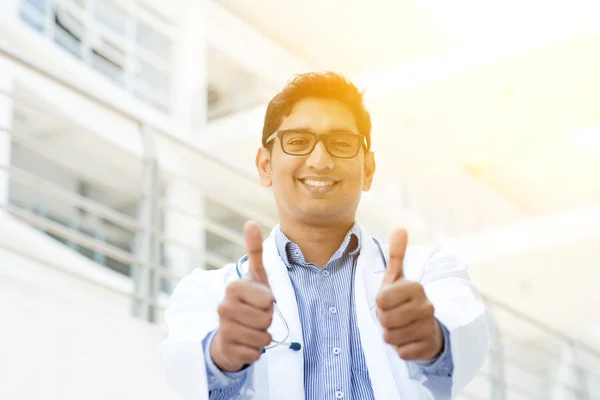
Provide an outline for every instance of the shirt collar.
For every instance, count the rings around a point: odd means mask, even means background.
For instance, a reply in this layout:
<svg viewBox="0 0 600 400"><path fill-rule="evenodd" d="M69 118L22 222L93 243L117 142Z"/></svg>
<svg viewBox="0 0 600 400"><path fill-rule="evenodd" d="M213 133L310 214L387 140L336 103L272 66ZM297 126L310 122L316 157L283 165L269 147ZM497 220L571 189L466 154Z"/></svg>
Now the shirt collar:
<svg viewBox="0 0 600 400"><path fill-rule="evenodd" d="M294 264L306 263L303 255L300 249L295 243L288 239L286 235L282 232L279 226L277 226L274 233L276 245L279 255L288 269ZM346 254L353 256L357 255L360 251L361 243L360 229L357 223L355 222L344 238L340 247L332 257L330 262Z"/></svg>

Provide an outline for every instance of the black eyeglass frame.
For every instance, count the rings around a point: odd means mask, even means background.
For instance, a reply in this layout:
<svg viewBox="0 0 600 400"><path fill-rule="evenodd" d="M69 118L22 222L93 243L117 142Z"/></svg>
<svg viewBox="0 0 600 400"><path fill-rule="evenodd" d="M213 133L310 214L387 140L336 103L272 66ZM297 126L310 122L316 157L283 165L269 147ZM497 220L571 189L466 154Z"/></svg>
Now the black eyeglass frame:
<svg viewBox="0 0 600 400"><path fill-rule="evenodd" d="M348 131L339 131L322 134L317 134L310 131L299 129L282 129L284 130L279 130L270 135L264 143L267 144L276 138L279 138L282 151L286 154L293 156L304 156L312 153L317 145L321 140L333 135L345 134L363 138L363 142L362 144L367 151L368 149L367 139L366 136ZM298 154L288 153L284 148L282 136L290 132L309 134L315 138L314 142L311 148L306 153ZM327 147L327 145L324 145L329 155L336 158L345 159L350 159L356 157L360 150L361 146L358 146L355 154L351 156L342 157L332 154Z"/></svg>

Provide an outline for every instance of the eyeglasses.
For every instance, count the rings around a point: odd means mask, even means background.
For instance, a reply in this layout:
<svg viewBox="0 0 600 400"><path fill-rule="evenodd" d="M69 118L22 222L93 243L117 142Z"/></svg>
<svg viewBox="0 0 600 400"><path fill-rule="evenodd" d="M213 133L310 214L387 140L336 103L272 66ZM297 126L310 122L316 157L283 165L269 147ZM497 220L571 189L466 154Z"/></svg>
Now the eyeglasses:
<svg viewBox="0 0 600 400"><path fill-rule="evenodd" d="M267 138L266 143L272 142L276 137L280 139L281 147L285 154L296 156L302 156L310 154L314 149L319 141L323 141L327 151L330 155L334 157L347 159L356 157L362 145L367 149L367 142L365 136L348 132L332 132L319 135L309 131L297 130L290 129L277 131Z"/></svg>

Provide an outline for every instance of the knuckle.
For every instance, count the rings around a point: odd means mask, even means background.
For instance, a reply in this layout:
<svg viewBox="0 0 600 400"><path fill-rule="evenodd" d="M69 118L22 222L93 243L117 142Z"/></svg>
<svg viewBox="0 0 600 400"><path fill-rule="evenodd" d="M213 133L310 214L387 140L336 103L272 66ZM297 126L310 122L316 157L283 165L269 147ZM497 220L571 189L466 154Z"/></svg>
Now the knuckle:
<svg viewBox="0 0 600 400"><path fill-rule="evenodd" d="M424 306L424 312L427 317L433 317L435 312L435 308L433 304L432 303L428 301Z"/></svg>
<svg viewBox="0 0 600 400"><path fill-rule="evenodd" d="M260 307L266 309L268 309L272 303L271 298L267 296L264 296L260 298L259 303Z"/></svg>
<svg viewBox="0 0 600 400"><path fill-rule="evenodd" d="M217 311L220 316L228 316L231 314L232 308L227 302L223 302L219 304Z"/></svg>
<svg viewBox="0 0 600 400"><path fill-rule="evenodd" d="M387 297L386 293L381 293L376 299L377 306L381 309L385 309L387 304Z"/></svg>
<svg viewBox="0 0 600 400"><path fill-rule="evenodd" d="M390 313L386 312L380 312L379 315L379 319L382 326L386 328L389 327L391 321L390 320Z"/></svg>
<svg viewBox="0 0 600 400"><path fill-rule="evenodd" d="M413 295L418 296L419 296L424 293L424 291L423 287L420 283L411 281L408 285L408 287Z"/></svg>
<svg viewBox="0 0 600 400"><path fill-rule="evenodd" d="M384 333L384 341L389 344L393 344L394 343L394 339L393 335L390 330L385 330Z"/></svg>
<svg viewBox="0 0 600 400"><path fill-rule="evenodd" d="M266 330L267 329L271 326L273 318L273 317L272 313L264 316L262 323L260 325L260 329Z"/></svg>
<svg viewBox="0 0 600 400"><path fill-rule="evenodd" d="M397 349L397 352L400 357L401 358L405 360L411 360L413 357L413 353L411 349L405 346L406 347L401 347Z"/></svg>
<svg viewBox="0 0 600 400"><path fill-rule="evenodd" d="M268 345L272 342L272 338L271 334L267 333L265 333L263 342L263 346L267 346Z"/></svg>
<svg viewBox="0 0 600 400"><path fill-rule="evenodd" d="M226 290L226 296L228 297L237 295L237 293L239 293L242 283L241 281L234 281L227 285Z"/></svg>
<svg viewBox="0 0 600 400"><path fill-rule="evenodd" d="M274 298L270 290L267 289L263 287L260 287L260 298L259 296L260 302L265 306L263 307L267 307L270 305L274 302Z"/></svg>
<svg viewBox="0 0 600 400"><path fill-rule="evenodd" d="M255 362L256 361L260 358L261 354L261 351L257 350L253 350L251 354L251 362Z"/></svg>
<svg viewBox="0 0 600 400"><path fill-rule="evenodd" d="M261 353L261 352L255 349L248 349L248 350L244 355L244 359L243 361L248 364L250 364L256 361L260 357Z"/></svg>

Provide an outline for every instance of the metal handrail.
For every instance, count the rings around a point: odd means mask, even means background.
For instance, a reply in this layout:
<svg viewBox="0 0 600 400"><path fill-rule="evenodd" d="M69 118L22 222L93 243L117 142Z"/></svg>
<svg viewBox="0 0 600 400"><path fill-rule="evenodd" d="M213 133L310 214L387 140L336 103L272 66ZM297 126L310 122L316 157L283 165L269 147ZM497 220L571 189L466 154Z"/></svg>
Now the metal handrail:
<svg viewBox="0 0 600 400"><path fill-rule="evenodd" d="M0 126L0 133L10 136L13 141L30 150L61 166L70 171L77 172L106 187L119 192L119 193L139 198L143 197L141 193L136 192L100 177L96 174L94 174L81 165L79 165L66 161L64 158L50 154L41 150L39 146L21 136L16 134L6 127Z"/></svg>
<svg viewBox="0 0 600 400"><path fill-rule="evenodd" d="M5 244L5 243L0 242L0 249L10 252L26 259L49 267L70 277L74 277L88 284L100 287L116 294L123 295L129 298L142 301L144 299L133 292L120 290L110 285L98 281L81 274L74 274L67 271L57 263L54 263L40 257L36 257L33 252L27 252ZM150 300L147 302L151 305L159 306L163 310L167 309L168 301L160 299L158 301Z"/></svg>
<svg viewBox="0 0 600 400"><path fill-rule="evenodd" d="M203 193L203 196L211 200L221 204L233 211L241 215L245 215L247 217L268 228L271 228L278 223L259 213L255 212L250 209L242 207L238 204L226 198L213 195L209 193ZM160 171L165 175L182 183L184 183L193 189L198 189L203 190L202 186L189 177L170 171Z"/></svg>
<svg viewBox="0 0 600 400"><path fill-rule="evenodd" d="M173 273L161 265L142 263L135 259L133 255L119 248L97 239L91 238L72 229L68 228L61 224L39 215L33 213L15 205L10 204L6 205L0 205L0 209L3 209L15 217L24 221L33 226L46 231L81 246L129 265L150 269L155 271L167 279L174 281L178 281L186 275L178 275ZM207 263L212 266L218 268L232 262L232 261L211 252L206 252L205 257ZM191 247L173 239L164 238L164 243L170 243L190 251L199 251L203 249Z"/></svg>
<svg viewBox="0 0 600 400"><path fill-rule="evenodd" d="M150 229L141 225L134 219L128 216L87 198L70 192L30 173L16 167L0 165L0 170L6 171L11 178L26 186L48 194L70 205L81 208L96 216L102 217L109 221L126 228L130 228L132 232ZM64 226L42 216L35 214L15 205L1 206L14 215L41 229L47 230L65 239L106 256L112 257L119 261L134 265L141 264L130 254L125 254L116 247L109 245L103 246L104 242L79 236L79 232ZM235 244L243 246L243 238L234 231L213 221L198 217L182 209L176 210L197 221L206 229ZM160 236L162 244L172 244L192 252L202 251L202 249L191 246L168 236L152 228L152 233ZM211 266L218 268L232 261L207 251L206 260ZM165 271L164 275L172 275ZM165 204L165 208L171 207ZM115 251L120 254L115 255Z"/></svg>
<svg viewBox="0 0 600 400"><path fill-rule="evenodd" d="M11 178L32 189L36 189L68 204L79 208L104 219L116 225L133 232L142 230L146 227L141 226L135 219L129 216L81 195L73 193L24 170L17 167L2 165L0 163L0 170L6 171Z"/></svg>
<svg viewBox="0 0 600 400"><path fill-rule="evenodd" d="M494 306L507 311L534 326L544 331L549 334L558 338L567 343L576 345L587 352L600 360L600 351L592 347L581 341L555 329L548 325L521 312L499 300L493 299L486 295L481 295L482 299L484 299L486 303L494 305Z"/></svg>
<svg viewBox="0 0 600 400"><path fill-rule="evenodd" d="M560 359L563 355L547 348L537 343L528 343L528 346L533 346L545 353L551 355L555 357L555 359ZM581 367L577 364L571 363L567 361L561 361L562 365L575 370ZM519 338L515 337L504 331L502 331L502 337L509 337L513 341L519 343ZM600 372L589 371L589 374L595 376L600 382ZM595 354L591 353L591 355L600 360ZM561 340L561 344L565 342L560 339L557 340ZM504 355L505 359L508 356ZM573 344L578 345L577 342ZM566 343L571 343L570 341Z"/></svg>
<svg viewBox="0 0 600 400"><path fill-rule="evenodd" d="M542 379L546 381L557 383L571 391L579 394L579 391L566 382L550 376L543 374L541 370L536 367L526 364L521 360L513 356L508 356L504 353L503 356L505 365L514 367L536 378ZM496 355L499 353L493 349L488 353L492 356Z"/></svg>
<svg viewBox="0 0 600 400"><path fill-rule="evenodd" d="M11 204L4 205L0 203L0 209L4 209L14 216L27 222L32 225L80 245L93 251L97 251L118 261L128 264L134 265L138 263L131 254L117 247L97 239L87 237L79 232L51 220L47 218L33 213Z"/></svg>
<svg viewBox="0 0 600 400"><path fill-rule="evenodd" d="M207 230L229 241L242 247L244 247L244 242L243 237L240 233L209 220L204 217L196 215L192 212L188 211L181 207L170 204L166 202L162 201L160 205L163 210L172 211L195 221L201 226Z"/></svg>

